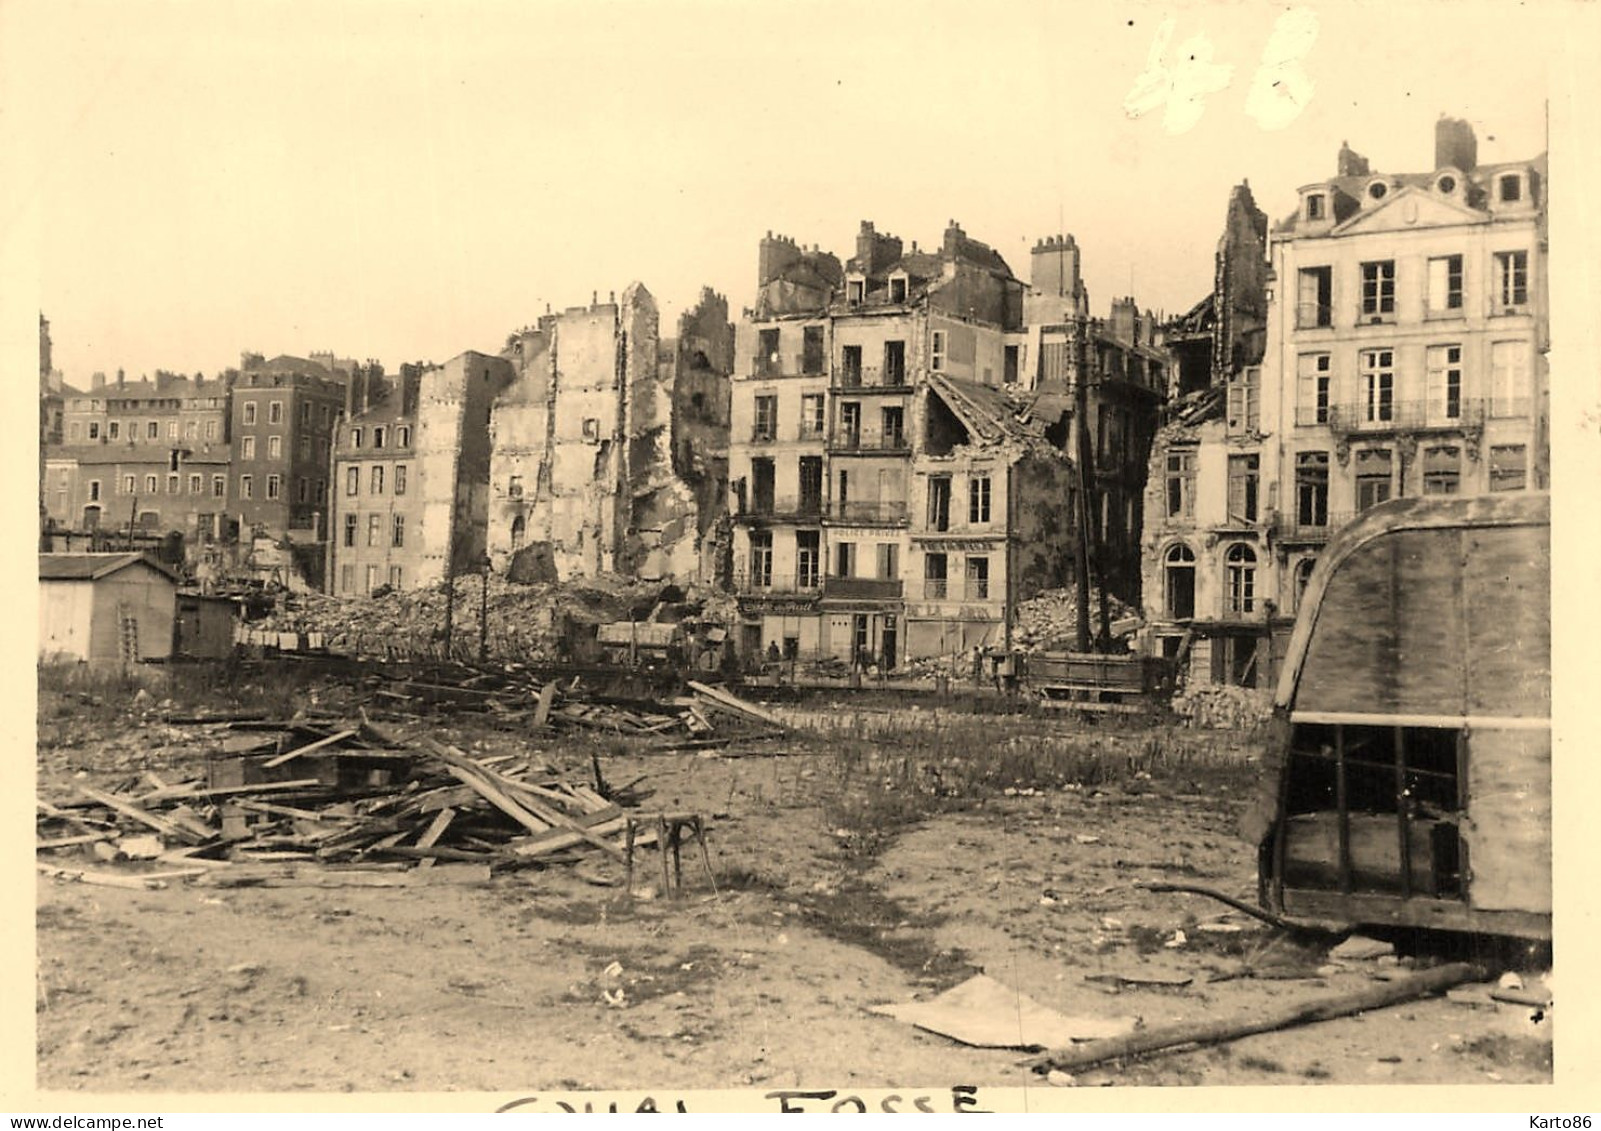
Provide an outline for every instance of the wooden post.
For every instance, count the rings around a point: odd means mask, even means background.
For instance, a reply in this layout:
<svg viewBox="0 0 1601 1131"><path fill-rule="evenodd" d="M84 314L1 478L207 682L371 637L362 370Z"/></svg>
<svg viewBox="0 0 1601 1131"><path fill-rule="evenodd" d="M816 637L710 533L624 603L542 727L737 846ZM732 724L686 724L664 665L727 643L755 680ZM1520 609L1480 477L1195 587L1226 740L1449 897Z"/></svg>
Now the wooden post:
<svg viewBox="0 0 1601 1131"><path fill-rule="evenodd" d="M1344 724L1335 724L1336 775L1336 792L1339 882L1341 894L1350 895L1353 884L1350 839L1347 768L1345 756Z"/></svg>
<svg viewBox="0 0 1601 1131"><path fill-rule="evenodd" d="M1396 726L1394 730L1394 744L1396 796L1399 843L1398 847L1402 898L1409 898L1412 894L1411 856L1410 847L1410 815L1408 806L1404 727Z"/></svg>

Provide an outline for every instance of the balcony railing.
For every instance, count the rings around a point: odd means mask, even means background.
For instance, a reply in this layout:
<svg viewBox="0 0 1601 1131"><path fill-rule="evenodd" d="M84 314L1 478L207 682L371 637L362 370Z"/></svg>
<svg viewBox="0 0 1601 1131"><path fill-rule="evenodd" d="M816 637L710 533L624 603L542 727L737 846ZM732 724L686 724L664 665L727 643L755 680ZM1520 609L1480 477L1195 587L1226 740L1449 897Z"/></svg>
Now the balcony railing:
<svg viewBox="0 0 1601 1131"><path fill-rule="evenodd" d="M903 593L903 583L900 579L856 578L830 577L824 582L823 593L824 598L837 598L887 600L899 600Z"/></svg>
<svg viewBox="0 0 1601 1131"><path fill-rule="evenodd" d="M1438 429L1445 430L1481 427L1485 417L1486 403L1483 398L1461 398L1454 406L1440 400L1341 403L1326 406L1306 405L1296 407L1296 424L1303 427L1325 425L1340 433Z"/></svg>
<svg viewBox="0 0 1601 1131"><path fill-rule="evenodd" d="M786 359L781 355L759 355L752 359L751 376L760 378L779 377L789 374L798 374L801 369L801 355L792 355L788 358L789 364L787 369L784 363Z"/></svg>
<svg viewBox="0 0 1601 1131"><path fill-rule="evenodd" d="M816 595L822 588L821 578L816 575L764 575L745 570L737 573L735 579L736 591L747 594L760 595Z"/></svg>
<svg viewBox="0 0 1601 1131"><path fill-rule="evenodd" d="M858 370L841 366L834 384L835 388L841 390L865 390L906 391L910 388L904 366L897 370L886 370L877 366L862 366Z"/></svg>
<svg viewBox="0 0 1601 1131"><path fill-rule="evenodd" d="M837 521L868 524L875 523L905 523L908 519L908 506L903 500L852 500L842 501L834 500L829 503L828 516Z"/></svg>
<svg viewBox="0 0 1601 1131"><path fill-rule="evenodd" d="M824 512L824 504L820 495L780 496L763 496L759 495L746 500L737 510L737 517L800 520L819 520Z"/></svg>
<svg viewBox="0 0 1601 1131"><path fill-rule="evenodd" d="M951 600L967 602L987 601L991 599L991 585L988 579L969 578L964 581L960 579L936 578L925 578L923 590L924 600Z"/></svg>
<svg viewBox="0 0 1601 1131"><path fill-rule="evenodd" d="M910 438L903 433L877 434L845 433L836 433L829 442L829 450L837 452L910 452Z"/></svg>
<svg viewBox="0 0 1601 1131"><path fill-rule="evenodd" d="M1317 543L1326 542L1331 534L1350 522L1356 516L1349 512L1328 512L1323 515L1323 522L1301 522L1297 513L1280 513L1275 516L1273 526L1277 539L1286 542Z"/></svg>

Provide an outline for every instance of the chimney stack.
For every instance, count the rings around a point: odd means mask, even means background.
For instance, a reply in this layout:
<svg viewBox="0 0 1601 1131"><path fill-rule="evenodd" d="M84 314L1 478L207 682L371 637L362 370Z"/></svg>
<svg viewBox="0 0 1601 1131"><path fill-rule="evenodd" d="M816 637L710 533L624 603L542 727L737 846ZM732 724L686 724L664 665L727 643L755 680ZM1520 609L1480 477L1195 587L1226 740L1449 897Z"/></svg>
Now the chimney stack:
<svg viewBox="0 0 1601 1131"><path fill-rule="evenodd" d="M1465 172L1472 172L1476 166L1476 137L1472 127L1467 121L1442 115L1437 121L1435 128L1435 168L1454 167Z"/></svg>

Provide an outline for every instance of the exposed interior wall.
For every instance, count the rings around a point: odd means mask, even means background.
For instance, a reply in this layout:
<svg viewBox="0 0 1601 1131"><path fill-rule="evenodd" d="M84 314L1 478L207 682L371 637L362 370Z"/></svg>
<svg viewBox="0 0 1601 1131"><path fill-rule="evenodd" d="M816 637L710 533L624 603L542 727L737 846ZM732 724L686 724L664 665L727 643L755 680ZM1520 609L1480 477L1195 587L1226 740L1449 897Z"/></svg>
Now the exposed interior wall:
<svg viewBox="0 0 1601 1131"><path fill-rule="evenodd" d="M1043 590L1068 586L1076 581L1075 557L1078 525L1071 506L1074 474L1070 461L1059 457L1031 453L1018 461L1012 471L1014 503L1013 600L1024 602Z"/></svg>

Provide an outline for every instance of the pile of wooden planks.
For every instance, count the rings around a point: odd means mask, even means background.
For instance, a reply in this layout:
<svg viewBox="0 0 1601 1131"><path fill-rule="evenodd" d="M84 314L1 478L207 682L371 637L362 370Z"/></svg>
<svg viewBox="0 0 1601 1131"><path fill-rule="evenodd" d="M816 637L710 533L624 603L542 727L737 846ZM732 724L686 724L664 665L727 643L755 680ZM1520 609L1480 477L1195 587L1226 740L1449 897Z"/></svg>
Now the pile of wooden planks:
<svg viewBox="0 0 1601 1131"><path fill-rule="evenodd" d="M359 723L240 721L228 725L203 779L171 782L149 772L106 789L77 784L70 795L37 801L39 871L86 882L112 882L117 886L153 886L172 878L254 865L288 865L395 870L432 867L440 861L481 866L483 872L521 865L571 862L595 851L620 861L626 807L638 804L649 793L608 787L595 764L593 781L578 781L522 754L479 758L427 736L401 737L363 720ZM108 862L151 860L160 871L112 879L63 860L62 855Z"/></svg>

